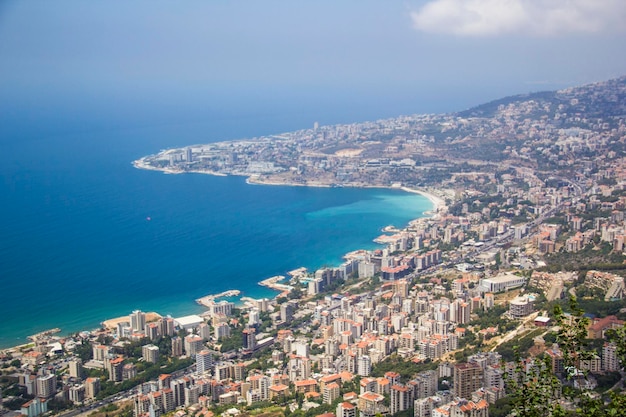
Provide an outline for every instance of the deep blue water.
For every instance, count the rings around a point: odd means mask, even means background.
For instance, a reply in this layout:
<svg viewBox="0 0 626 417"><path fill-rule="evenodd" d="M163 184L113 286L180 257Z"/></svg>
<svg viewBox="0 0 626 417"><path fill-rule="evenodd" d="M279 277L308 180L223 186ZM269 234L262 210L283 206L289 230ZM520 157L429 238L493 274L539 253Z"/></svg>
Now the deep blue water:
<svg viewBox="0 0 626 417"><path fill-rule="evenodd" d="M260 280L304 265L311 270L326 265L338 265L344 253L361 248L374 248L373 240L387 224L402 226L432 207L424 197L393 190L369 189L326 189L248 185L243 178L200 175L171 175L134 169L130 161L163 148L286 131L297 127L278 119L252 119L236 122L232 119L128 129L79 128L39 131L35 129L2 130L0 180L0 281L2 297L0 307L0 348L25 342L26 336L52 327L62 327L62 334L95 327L104 319L124 315L137 308L176 316L200 311L193 299L237 287L247 296L274 296L273 292L255 284Z"/></svg>

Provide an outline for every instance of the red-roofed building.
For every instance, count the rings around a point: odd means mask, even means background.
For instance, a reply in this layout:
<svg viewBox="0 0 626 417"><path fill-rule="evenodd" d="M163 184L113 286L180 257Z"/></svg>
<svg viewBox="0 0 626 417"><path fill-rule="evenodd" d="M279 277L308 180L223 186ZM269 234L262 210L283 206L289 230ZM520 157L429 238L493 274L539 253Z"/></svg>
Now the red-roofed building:
<svg viewBox="0 0 626 417"><path fill-rule="evenodd" d="M343 402L339 404L338 405L336 411L336 416L339 417L356 417L356 409L355 405L354 405L349 402Z"/></svg>
<svg viewBox="0 0 626 417"><path fill-rule="evenodd" d="M619 328L624 325L624 321L620 320L615 316L611 315L603 318L598 318L594 319L588 329L588 338L593 339L597 339L604 338L604 334L606 330Z"/></svg>
<svg viewBox="0 0 626 417"><path fill-rule="evenodd" d="M312 379L308 379L310 380L303 380L294 382L295 388L296 388L296 392L303 393L312 392L316 392L317 388L317 381Z"/></svg>

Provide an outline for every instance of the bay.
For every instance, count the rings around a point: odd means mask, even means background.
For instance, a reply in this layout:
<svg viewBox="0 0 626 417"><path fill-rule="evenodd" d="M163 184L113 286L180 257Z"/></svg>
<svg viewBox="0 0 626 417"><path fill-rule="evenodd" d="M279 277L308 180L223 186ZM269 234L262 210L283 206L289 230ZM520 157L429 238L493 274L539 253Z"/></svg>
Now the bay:
<svg viewBox="0 0 626 417"><path fill-rule="evenodd" d="M235 288L252 297L275 296L274 292L256 284L260 280L304 265L311 270L340 264L342 255L352 250L378 247L371 240L380 234L381 227L391 224L401 227L431 208L430 202L422 196L386 189L320 188L248 185L242 177L215 177L201 174L171 175L134 169L131 160L166 147L222 140L229 134L269 133L274 126L251 120L246 129L235 130L229 121L138 128L69 132L46 136L16 132L14 138L4 137L0 149L6 160L0 165L0 193L4 196L0 211L0 279L3 294L0 310L0 348L26 342L27 335L58 326L63 334L97 327L102 320L127 314L135 308L175 316L202 311L193 301L201 296Z"/></svg>

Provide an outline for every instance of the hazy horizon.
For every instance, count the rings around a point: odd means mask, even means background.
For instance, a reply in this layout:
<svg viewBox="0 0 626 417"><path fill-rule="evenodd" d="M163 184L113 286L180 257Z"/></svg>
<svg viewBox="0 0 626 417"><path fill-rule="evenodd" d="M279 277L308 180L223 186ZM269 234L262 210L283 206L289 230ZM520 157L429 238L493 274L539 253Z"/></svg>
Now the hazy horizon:
<svg viewBox="0 0 626 417"><path fill-rule="evenodd" d="M255 117L265 112L270 118L284 112L286 127L302 128L318 121L323 124L354 122L403 114L457 111L508 95L562 88L616 77L626 73L626 57L623 52L626 5L613 0L583 1L508 0L500 3L489 0L439 0L392 2L361 1L307 3L268 1L168 3L163 1L113 2L62 0L53 3L6 1L0 7L0 115L3 137L16 129L37 135L57 134L72 129L94 130L197 123L213 118ZM341 106L347 110L340 118L325 110Z"/></svg>

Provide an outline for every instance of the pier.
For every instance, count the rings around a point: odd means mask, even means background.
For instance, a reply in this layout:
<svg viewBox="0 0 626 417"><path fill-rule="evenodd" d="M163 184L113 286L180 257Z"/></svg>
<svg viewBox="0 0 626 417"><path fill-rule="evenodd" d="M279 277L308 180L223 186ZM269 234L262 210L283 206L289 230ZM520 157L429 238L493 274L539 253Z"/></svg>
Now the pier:
<svg viewBox="0 0 626 417"><path fill-rule="evenodd" d="M61 328L55 328L47 330L35 334L35 335L28 336L28 340L29 339L33 341L36 342L40 339L46 338L58 333L61 332Z"/></svg>
<svg viewBox="0 0 626 417"><path fill-rule="evenodd" d="M239 296L241 292L240 290L228 290L221 293L217 294L208 295L195 300L197 304L199 304L203 306L208 307L218 298L233 297Z"/></svg>

